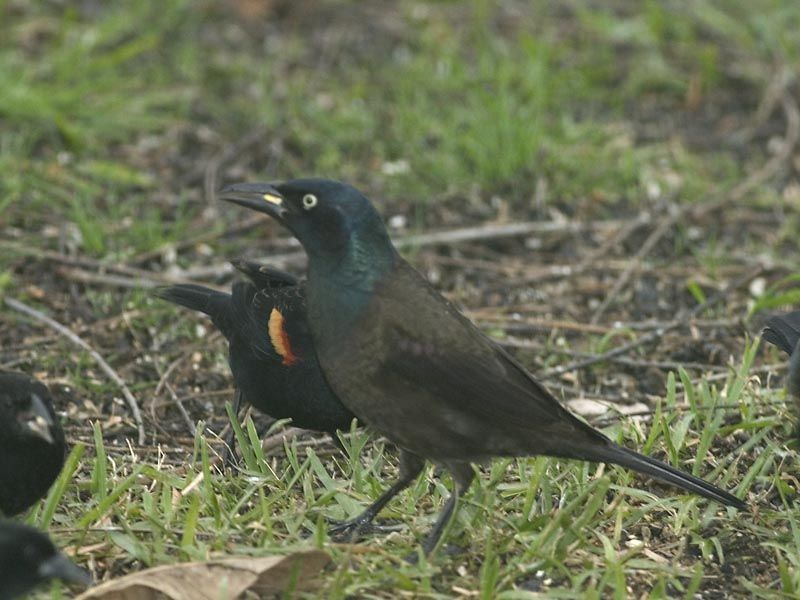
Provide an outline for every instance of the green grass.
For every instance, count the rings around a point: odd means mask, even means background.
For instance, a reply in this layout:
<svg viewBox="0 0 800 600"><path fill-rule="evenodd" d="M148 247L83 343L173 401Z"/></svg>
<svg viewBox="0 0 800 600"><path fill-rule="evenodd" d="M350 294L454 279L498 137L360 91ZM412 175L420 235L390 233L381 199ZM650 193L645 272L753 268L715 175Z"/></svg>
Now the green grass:
<svg viewBox="0 0 800 600"><path fill-rule="evenodd" d="M178 394L188 398L229 385L223 346L196 331L200 322L155 302L147 293L100 285L79 286L75 295L51 263L26 256L34 247L161 271L262 251L265 231L222 236L243 214L206 203L205 177L219 158L216 183L317 174L352 181L370 193L385 215L407 214L412 228L479 224L496 218L504 205L511 220L622 218L646 209L660 215L660 200L699 203L734 185L769 160L768 138L783 135L785 124L778 111L760 134L741 143L734 133L747 129L777 69L800 72L800 11L795 0L613 3L399 2L392 5L329 1L308 17L291 8L255 18L237 14L241 2L39 3L0 2L0 294L22 298L75 328L121 371L146 409L155 400L159 416L173 409L152 396L161 373L183 356ZM357 432L344 438L349 453L320 453L292 442L283 454L263 456L251 424L236 432L243 452L242 472L224 475L211 468L210 435L174 441L159 430L163 453L123 444L125 408L90 359L60 340L36 341L38 326L1 312L0 343L31 341L22 365L70 387L68 421L77 441L60 482L27 519L52 532L59 545L81 549L78 560L116 576L148 566L226 554L263 554L317 546L332 553L335 565L324 575L319 597L430 597L533 598L538 591L550 597L686 597L727 584L740 593L769 599L800 595L800 537L793 472L798 450L786 442L791 426L787 407L749 371L760 364L753 345L739 337L725 347L735 356L726 382L708 382L682 368L666 378L650 420L623 419L606 430L610 436L757 500L774 492L780 500L745 516L649 484L620 469L542 458L496 461L482 469L449 532L448 541L467 550L406 564L449 493L450 478L423 477L381 514L408 527L353 548L330 543L325 518L350 518L379 494L396 473L395 452ZM766 238L754 221L738 228L722 219L696 236L685 222L653 261L657 267L679 262L697 271L677 278L665 297L695 304L710 296L726 269L761 255L796 270L797 199L790 194L797 171L786 168L738 204L758 217L784 211L783 225ZM706 317L759 317L760 311L796 303L797 278L770 274L767 294L706 311ZM624 328L602 335L546 340L548 356L524 356L526 365L567 363L573 344L600 353L629 340L637 332ZM527 248L492 243L466 256L486 261L539 261ZM461 288L448 276L441 285L470 307L488 302L468 268ZM588 322L591 302L563 307L550 297L549 314ZM617 364L582 373L577 383L600 389ZM219 424L224 402L187 401L197 413ZM584 250L577 238L553 258L568 263ZM216 233L170 257L165 247ZM624 258L638 251L638 238L619 251ZM525 290L536 299L545 285ZM782 360L767 350L766 363ZM182 493L202 473L203 482Z"/></svg>
<svg viewBox="0 0 800 600"><path fill-rule="evenodd" d="M485 468L463 503L447 540L471 549L451 557L444 552L414 566L405 563L449 493L449 481L423 477L381 514L408 526L397 533L367 540L371 552L351 554L347 547L329 542L325 520L352 517L382 490L395 471L395 458L361 431L346 435L347 456L335 452L321 457L311 449L288 443L285 456L265 457L249 429L237 432L243 451L242 472L225 476L210 467L211 450L203 436L197 436L191 457L180 467L152 463L139 456L133 463L126 447L108 447L96 425L93 447L75 446L63 475L42 506L28 517L33 524L54 529L59 540L90 549L94 557L135 568L230 553L255 555L311 547L326 548L334 557L335 570L325 580L319 597L337 597L405 590L433 597L448 597L450 585L478 592L482 598L525 598L518 586L537 581L557 597L624 597L626 586L652 586L653 596L686 595L705 577L718 577L725 565L747 559L755 550L741 540L762 540L763 550L784 565L780 587L790 595L798 591L796 513L788 497L776 510L764 508L754 517L665 489L658 495L641 488L641 480L622 469L608 468L600 476L596 465L543 458L497 460ZM673 378L663 408L644 431L640 425L622 422L607 432L681 466L696 457L694 472L740 493L758 482L762 486L787 486L775 470L787 428L781 416L759 417L769 396L760 395L747 376L755 351L753 345L723 388L698 383L676 394ZM739 577L728 584L766 598L773 586ZM724 452L714 449L714 441L732 439L741 432L745 442ZM755 446L761 449L752 465L735 459ZM201 473L205 478L186 495L180 493ZM739 409L719 410L721 398ZM709 461L719 464L709 471Z"/></svg>

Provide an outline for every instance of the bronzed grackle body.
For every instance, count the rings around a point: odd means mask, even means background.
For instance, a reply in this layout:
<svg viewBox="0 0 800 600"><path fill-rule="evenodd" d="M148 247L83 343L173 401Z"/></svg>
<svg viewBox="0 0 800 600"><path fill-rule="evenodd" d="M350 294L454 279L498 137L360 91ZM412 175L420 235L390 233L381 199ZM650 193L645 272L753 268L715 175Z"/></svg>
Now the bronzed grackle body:
<svg viewBox="0 0 800 600"><path fill-rule="evenodd" d="M32 377L18 372L0 372L0 513L9 516L22 512L44 496L61 471L65 458L66 443L63 431L56 417L51 396L47 387Z"/></svg>
<svg viewBox="0 0 800 600"><path fill-rule="evenodd" d="M788 354L790 359L787 377L787 390L797 405L797 409L800 410L800 348L798 348L800 340L800 310L785 314L773 316L767 320L762 335L763 339L771 343Z"/></svg>
<svg viewBox="0 0 800 600"><path fill-rule="evenodd" d="M92 584L92 580L87 573L78 567L56 549L46 535L28 526L8 521L0 521L0 600L11 600L29 592L35 587L53 579L58 579L87 586Z"/></svg>
<svg viewBox="0 0 800 600"><path fill-rule="evenodd" d="M236 184L223 190L222 199L266 213L283 223L299 240L308 254L307 304L309 324L324 375L342 402L365 422L401 448L399 480L366 511L348 524L355 530L369 522L389 500L418 476L428 458L451 472L456 487L422 547L428 553L435 547L460 495L466 491L474 477L473 465L500 456L543 455L617 464L651 476L731 507L746 507L740 499L696 477L618 445L570 413L512 357L493 342L437 292L395 251L382 220L367 198L351 186L328 180L303 179L277 184Z"/></svg>
<svg viewBox="0 0 800 600"><path fill-rule="evenodd" d="M196 285L176 285L158 290L157 295L171 302L207 314L229 343L229 363L237 389L236 410L242 398L257 409L277 419L290 418L295 426L330 433L337 442L336 430L349 430L353 415L332 392L320 369L306 321L305 294L299 282L289 274L250 261L237 261L233 265L251 280L233 283L231 294Z"/></svg>

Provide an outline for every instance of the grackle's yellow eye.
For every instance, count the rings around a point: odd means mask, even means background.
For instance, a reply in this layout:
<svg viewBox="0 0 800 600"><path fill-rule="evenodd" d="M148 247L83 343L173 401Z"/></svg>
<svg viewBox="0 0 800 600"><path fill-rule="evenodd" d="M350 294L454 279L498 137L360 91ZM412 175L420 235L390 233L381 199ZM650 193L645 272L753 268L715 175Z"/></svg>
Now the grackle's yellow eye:
<svg viewBox="0 0 800 600"><path fill-rule="evenodd" d="M316 196L312 194L305 194L302 199L303 208L307 210L314 208L318 204L318 200Z"/></svg>

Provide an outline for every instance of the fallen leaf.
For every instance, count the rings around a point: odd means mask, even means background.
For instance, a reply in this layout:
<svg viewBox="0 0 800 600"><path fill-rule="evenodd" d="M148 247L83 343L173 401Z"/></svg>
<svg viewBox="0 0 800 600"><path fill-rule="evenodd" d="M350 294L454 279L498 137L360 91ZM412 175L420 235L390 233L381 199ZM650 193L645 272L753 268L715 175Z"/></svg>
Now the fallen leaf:
<svg viewBox="0 0 800 600"><path fill-rule="evenodd" d="M314 578L332 559L319 549L282 556L254 557L238 557L154 567L107 582L92 588L75 600L196 600L234 600L248 590L262 597L281 593L290 587L299 590L309 589L315 582Z"/></svg>

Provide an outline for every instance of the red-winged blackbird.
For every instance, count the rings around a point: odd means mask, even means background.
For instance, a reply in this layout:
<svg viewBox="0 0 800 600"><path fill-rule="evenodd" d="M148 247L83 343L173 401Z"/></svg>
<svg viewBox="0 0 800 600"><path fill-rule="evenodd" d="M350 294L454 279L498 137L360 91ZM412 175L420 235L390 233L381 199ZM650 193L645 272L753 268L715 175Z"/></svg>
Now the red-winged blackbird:
<svg viewBox="0 0 800 600"><path fill-rule="evenodd" d="M423 545L425 552L433 550L461 495L474 479L473 465L497 456L545 455L617 464L655 477L728 506L744 508L742 500L694 476L620 446L568 412L518 362L488 338L428 284L395 250L381 219L367 198L351 186L328 180L306 179L277 184L239 184L223 189L222 199L268 214L283 223L298 238L308 254L308 278L305 286L310 329L324 375L339 399L362 420L401 448L399 480L361 515L347 524L353 532L370 521L391 498L416 479L428 458L449 470L455 479L455 490Z"/></svg>
<svg viewBox="0 0 800 600"><path fill-rule="evenodd" d="M58 552L46 535L28 526L3 520L0 524L0 600L11 600L29 592L35 587L54 578L87 586L92 584L92 580L87 573L75 565L64 555Z"/></svg>
<svg viewBox="0 0 800 600"><path fill-rule="evenodd" d="M773 316L767 320L762 334L762 338L787 353L790 358L787 379L787 390L797 405L798 410L800 410L800 351L797 344L800 340L800 310L785 314Z"/></svg>
<svg viewBox="0 0 800 600"><path fill-rule="evenodd" d="M63 431L56 417L50 392L46 386L26 374L15 372L0 372L0 512L7 516L15 515L25 510L44 496L61 471L65 458L66 443Z"/></svg>
<svg viewBox="0 0 800 600"><path fill-rule="evenodd" d="M237 261L232 264L250 280L233 283L231 295L197 285L176 285L158 290L156 294L167 301L207 314L229 343L229 363L237 390L235 405L236 412L242 399L257 409L276 419L291 418L295 426L329 433L338 444L337 430L349 431L353 415L335 396L321 372L306 321L305 295L302 286L292 275L253 262Z"/></svg>

